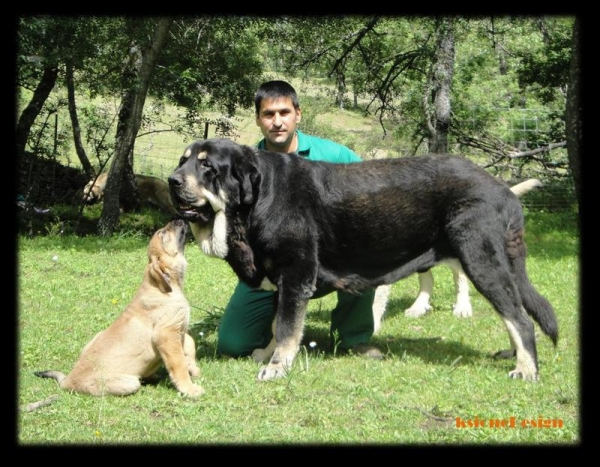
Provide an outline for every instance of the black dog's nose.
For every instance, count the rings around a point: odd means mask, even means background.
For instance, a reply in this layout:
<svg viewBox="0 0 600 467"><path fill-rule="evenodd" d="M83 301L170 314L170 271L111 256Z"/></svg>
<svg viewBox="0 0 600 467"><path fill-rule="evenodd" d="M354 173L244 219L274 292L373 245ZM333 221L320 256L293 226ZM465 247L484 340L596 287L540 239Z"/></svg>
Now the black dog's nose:
<svg viewBox="0 0 600 467"><path fill-rule="evenodd" d="M182 182L181 177L176 174L173 174L168 177L168 182L170 186L177 187L181 186Z"/></svg>

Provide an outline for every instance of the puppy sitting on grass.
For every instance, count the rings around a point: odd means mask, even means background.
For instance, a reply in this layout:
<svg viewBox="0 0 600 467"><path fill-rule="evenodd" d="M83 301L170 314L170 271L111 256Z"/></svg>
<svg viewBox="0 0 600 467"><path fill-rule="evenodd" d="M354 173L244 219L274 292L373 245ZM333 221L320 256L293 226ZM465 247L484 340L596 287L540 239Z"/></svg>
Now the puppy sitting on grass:
<svg viewBox="0 0 600 467"><path fill-rule="evenodd" d="M201 396L204 392L202 387L193 383L191 378L199 375L200 371L195 360L195 344L188 332L190 307L183 293L183 283L187 262L184 256L184 249L186 241L187 225L183 220L178 219L170 222L154 234L148 245L148 261L141 285L133 299L119 317L106 329L97 334L83 350L70 375L54 370L35 372L36 376L56 379L62 389L98 396L108 395L125 396L139 391L141 380L153 377L163 362L175 387L184 395L194 397Z"/></svg>

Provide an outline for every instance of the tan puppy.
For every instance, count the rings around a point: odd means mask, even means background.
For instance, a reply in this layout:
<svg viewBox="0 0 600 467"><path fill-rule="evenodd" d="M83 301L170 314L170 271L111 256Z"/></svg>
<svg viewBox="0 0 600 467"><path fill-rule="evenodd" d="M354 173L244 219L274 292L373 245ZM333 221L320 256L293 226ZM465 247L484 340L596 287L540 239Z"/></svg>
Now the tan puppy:
<svg viewBox="0 0 600 467"><path fill-rule="evenodd" d="M135 173L135 177L139 192L141 203L149 203L169 214L176 215L177 213L172 203L168 184L163 180L156 177L143 175ZM108 176L108 172L104 172L95 179L91 179L86 185L83 190L83 202L89 205L99 203L103 198Z"/></svg>
<svg viewBox="0 0 600 467"><path fill-rule="evenodd" d="M62 389L100 396L108 394L122 396L133 394L140 388L142 378L152 377L163 362L172 382L179 392L187 396L197 397L204 393L203 388L193 383L190 376L198 376L200 372L195 360L195 344L191 336L187 333L190 313L190 308L182 290L187 262L184 256L187 226L183 220L178 219L170 222L153 235L148 248L148 263L145 269L142 283L133 299L118 318L106 329L100 332L86 345L69 376L55 370L35 372L37 376L56 379Z"/></svg>

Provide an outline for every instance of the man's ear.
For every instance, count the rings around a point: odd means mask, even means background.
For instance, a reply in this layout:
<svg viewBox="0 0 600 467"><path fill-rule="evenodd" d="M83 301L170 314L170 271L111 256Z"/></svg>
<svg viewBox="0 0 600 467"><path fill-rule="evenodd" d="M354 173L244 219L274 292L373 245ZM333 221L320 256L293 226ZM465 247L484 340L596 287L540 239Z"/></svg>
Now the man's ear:
<svg viewBox="0 0 600 467"><path fill-rule="evenodd" d="M297 109L296 110L296 122L297 124L300 123L302 115L301 114L301 109L299 108Z"/></svg>

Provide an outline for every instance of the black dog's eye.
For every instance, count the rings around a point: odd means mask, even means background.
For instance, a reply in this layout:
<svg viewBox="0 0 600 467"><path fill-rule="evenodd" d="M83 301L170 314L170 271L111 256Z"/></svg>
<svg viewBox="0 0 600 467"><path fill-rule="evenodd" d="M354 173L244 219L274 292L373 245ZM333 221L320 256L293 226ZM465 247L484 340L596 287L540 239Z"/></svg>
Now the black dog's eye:
<svg viewBox="0 0 600 467"><path fill-rule="evenodd" d="M208 160L205 158L201 159L198 159L198 166L207 169L212 169L212 167Z"/></svg>
<svg viewBox="0 0 600 467"><path fill-rule="evenodd" d="M182 166L185 162L186 160L187 162L187 158L183 156L179 159L179 164L177 165Z"/></svg>

